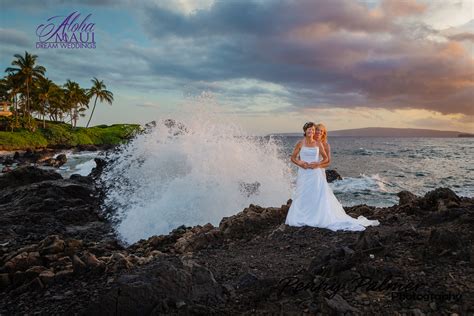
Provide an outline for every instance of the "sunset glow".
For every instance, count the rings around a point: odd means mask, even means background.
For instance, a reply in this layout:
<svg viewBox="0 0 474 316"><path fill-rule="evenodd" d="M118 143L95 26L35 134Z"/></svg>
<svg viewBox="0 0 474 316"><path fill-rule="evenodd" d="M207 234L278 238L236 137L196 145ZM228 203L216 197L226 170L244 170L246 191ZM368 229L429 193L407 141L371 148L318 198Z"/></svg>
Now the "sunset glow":
<svg viewBox="0 0 474 316"><path fill-rule="evenodd" d="M27 51L38 55L38 62L48 69L47 77L61 82L73 77L81 84L87 84L93 76L102 78L115 93L114 112L104 107L97 109L94 124L119 122L144 123L167 115L188 96L198 95L204 91L212 93L222 108L252 133L261 134L299 131L302 120L324 121L330 130L375 126L392 127L426 128L474 132L474 1L408 0L362 1L351 0L291 1L142 1L138 3L124 0L114 2L105 0L72 3L56 0L40 3L3 0L0 23L0 67L9 67L14 54ZM97 48L69 50L35 48L37 26L53 15L67 15L72 9L91 16L96 25Z"/></svg>

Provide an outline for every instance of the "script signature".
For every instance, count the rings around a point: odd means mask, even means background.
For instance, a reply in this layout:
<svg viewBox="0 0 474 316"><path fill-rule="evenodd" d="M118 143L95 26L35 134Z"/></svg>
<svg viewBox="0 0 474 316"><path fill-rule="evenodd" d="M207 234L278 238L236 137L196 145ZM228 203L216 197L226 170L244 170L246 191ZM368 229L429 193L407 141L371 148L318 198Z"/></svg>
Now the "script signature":
<svg viewBox="0 0 474 316"><path fill-rule="evenodd" d="M58 42L67 42L73 39L77 39L76 31L79 35L81 39L83 33L91 33L94 31L95 23L87 22L91 15L90 13L81 20L81 14L77 12L73 12L62 20L60 18L63 16L55 16L51 17L47 20L48 24L42 24L37 27L36 32L40 42L47 42L51 41Z"/></svg>

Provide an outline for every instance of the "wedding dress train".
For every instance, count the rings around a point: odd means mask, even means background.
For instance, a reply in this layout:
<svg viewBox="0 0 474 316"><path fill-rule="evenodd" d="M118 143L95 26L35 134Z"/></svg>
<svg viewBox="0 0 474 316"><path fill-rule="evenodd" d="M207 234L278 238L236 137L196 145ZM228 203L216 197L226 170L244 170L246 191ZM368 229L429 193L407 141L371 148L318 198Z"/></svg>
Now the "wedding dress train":
<svg viewBox="0 0 474 316"><path fill-rule="evenodd" d="M298 172L297 181L292 203L286 218L285 224L292 226L309 226L325 228L335 231L339 230L360 231L365 230L365 226L375 226L379 225L379 220L370 220L361 215L356 219L346 214L342 206L337 199L329 186L326 179L325 170L321 168L313 169L304 169L299 167ZM300 159L309 163L319 161L319 148L302 146L300 153Z"/></svg>

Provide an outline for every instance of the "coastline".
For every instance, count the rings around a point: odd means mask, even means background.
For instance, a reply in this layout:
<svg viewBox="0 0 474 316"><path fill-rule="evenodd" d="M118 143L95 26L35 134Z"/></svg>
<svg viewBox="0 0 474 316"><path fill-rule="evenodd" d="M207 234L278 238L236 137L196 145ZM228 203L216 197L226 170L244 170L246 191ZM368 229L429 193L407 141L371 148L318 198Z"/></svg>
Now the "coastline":
<svg viewBox="0 0 474 316"><path fill-rule="evenodd" d="M81 127L71 128L71 126L64 123L52 123L48 122L47 128L43 129L41 128L33 132L22 130L12 132L0 131L0 151L12 152L20 150L61 149L92 145L96 146L117 145L127 141L141 130L141 126L137 124L126 124L100 125L88 128Z"/></svg>
<svg viewBox="0 0 474 316"><path fill-rule="evenodd" d="M167 235L154 236L130 245L123 244L115 233L109 214L103 212L100 207L104 194L96 181L100 174L100 163L90 176L73 176L69 179L62 179L54 172L31 169L25 174L13 175L17 182L5 178L0 195L4 204L0 205L2 227L6 228L0 235L0 269L1 313L97 313L137 311L145 312L226 314L241 313L381 313L430 313L463 313L473 306L474 298L469 289L474 283L472 275L473 256L472 241L473 237L474 199L459 197L448 188L438 188L420 197L405 191L399 193L400 202L392 207L380 208L364 205L344 208L352 217L363 216L381 221L380 226L369 227L363 232L333 232L326 229L307 227L290 227L283 224L291 201L283 206L263 208L253 204L233 216L223 218L217 228L209 224L190 227L180 226ZM430 300L392 297L399 289L405 289L407 295L462 295L449 300L436 296ZM391 280L398 288L387 286L385 280ZM361 276L372 283L361 284ZM183 292L180 288L191 289Z"/></svg>
<svg viewBox="0 0 474 316"><path fill-rule="evenodd" d="M62 145L51 147L30 148L30 147L14 150L0 150L0 157L4 157L11 156L18 152L18 154L23 155L27 152L31 150L32 152L36 152L41 153L39 152L45 151L49 152L53 155L60 153L67 150L70 150L74 152L91 151L110 150L116 147L118 144L100 144L96 145L92 144L93 145L80 145L72 146Z"/></svg>

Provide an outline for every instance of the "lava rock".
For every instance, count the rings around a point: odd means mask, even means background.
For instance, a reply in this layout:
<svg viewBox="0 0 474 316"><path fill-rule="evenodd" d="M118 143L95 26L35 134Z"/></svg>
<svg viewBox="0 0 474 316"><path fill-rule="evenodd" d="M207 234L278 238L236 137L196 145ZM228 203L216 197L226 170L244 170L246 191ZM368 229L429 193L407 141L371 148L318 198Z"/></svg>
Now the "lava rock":
<svg viewBox="0 0 474 316"><path fill-rule="evenodd" d="M433 211L440 211L445 210L452 207L458 207L460 203L460 199L451 189L447 188L438 188L433 191L426 193L421 202L422 207L429 209Z"/></svg>
<svg viewBox="0 0 474 316"><path fill-rule="evenodd" d="M67 158L65 154L59 154L55 159L57 163L56 164L57 167L59 167L63 165L67 162Z"/></svg>
<svg viewBox="0 0 474 316"><path fill-rule="evenodd" d="M91 303L84 313L88 315L102 315L115 314L128 315L132 314L141 315L147 315L163 313L168 313L183 307L190 308L195 305L195 301L205 302L209 305L218 303L223 301L223 287L215 281L213 274L208 269L193 262L183 262L176 258L163 258L146 266L138 273L121 275L112 285L112 289L102 294L96 302Z"/></svg>
<svg viewBox="0 0 474 316"><path fill-rule="evenodd" d="M209 245L218 240L222 235L219 229L214 228L212 224L208 223L202 227L198 225L184 233L175 243L174 248L177 252L182 253L191 252L196 251L205 247Z"/></svg>
<svg viewBox="0 0 474 316"><path fill-rule="evenodd" d="M321 312L325 315L343 315L360 313L361 312L357 309L348 304L346 300L345 300L338 294L337 294L332 298L331 299L325 298L323 299L323 303L321 305Z"/></svg>
<svg viewBox="0 0 474 316"><path fill-rule="evenodd" d="M408 191L402 191L397 194L397 195L399 198L399 205L403 205L412 203L416 203L418 202L420 198L414 194Z"/></svg>
<svg viewBox="0 0 474 316"><path fill-rule="evenodd" d="M76 149L79 151L96 151L98 150L97 146L88 144L80 144L82 145L78 145Z"/></svg>
<svg viewBox="0 0 474 316"><path fill-rule="evenodd" d="M264 208L251 204L250 206L232 217L224 217L219 224L219 229L225 237L234 237L247 238L254 234L267 229L275 225L278 225L284 222L289 208L289 206L285 205L279 208Z"/></svg>
<svg viewBox="0 0 474 316"><path fill-rule="evenodd" d="M0 189L8 188L12 188L29 184L50 180L55 180L62 179L62 176L54 171L46 170L31 166L17 168L1 177L0 178Z"/></svg>
<svg viewBox="0 0 474 316"><path fill-rule="evenodd" d="M327 182L330 183L331 183L338 180L342 180L342 176L335 170L331 169L327 169L325 170Z"/></svg>
<svg viewBox="0 0 474 316"><path fill-rule="evenodd" d="M107 164L107 163L104 159L98 158L94 158L95 164L96 162L96 167L93 168L90 173L89 176L95 179L99 178Z"/></svg>

